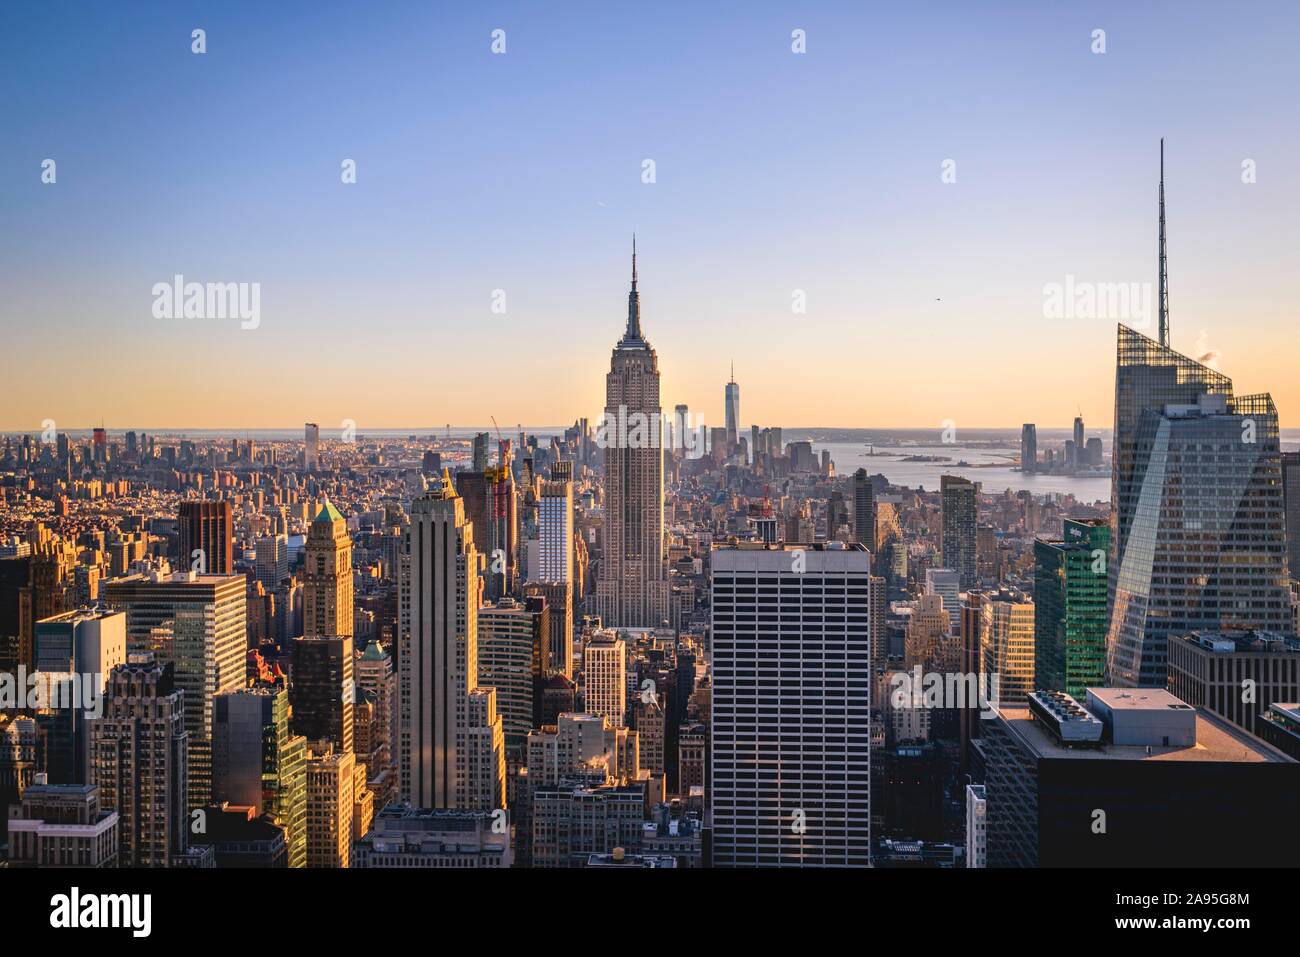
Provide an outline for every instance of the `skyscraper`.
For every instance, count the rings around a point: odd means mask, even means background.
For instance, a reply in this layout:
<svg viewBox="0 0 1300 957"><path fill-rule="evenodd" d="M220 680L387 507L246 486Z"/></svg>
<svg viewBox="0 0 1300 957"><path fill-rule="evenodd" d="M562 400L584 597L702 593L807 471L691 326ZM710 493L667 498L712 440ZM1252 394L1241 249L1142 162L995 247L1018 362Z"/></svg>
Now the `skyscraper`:
<svg viewBox="0 0 1300 957"><path fill-rule="evenodd" d="M960 635L961 618L959 577L954 570L945 568L932 568L925 571L925 594L938 594L942 597L945 611L949 614L950 630L951 635Z"/></svg>
<svg viewBox="0 0 1300 957"><path fill-rule="evenodd" d="M1034 591L1035 631L1034 650L1035 689L1062 691L1082 701L1088 688L1104 686L1108 618L1105 567L1110 529L1107 520L1065 520L1062 540L1036 540L1034 544L1035 564Z"/></svg>
<svg viewBox="0 0 1300 957"><path fill-rule="evenodd" d="M510 598L502 598L494 606L483 606L478 611L479 640L478 655L478 679L482 687L495 689L507 749L516 757L522 758L527 736L530 730L541 725L541 690L549 668L549 616L544 598L536 597L522 603Z"/></svg>
<svg viewBox="0 0 1300 957"><path fill-rule="evenodd" d="M664 502L661 430L660 379L656 353L642 335L634 241L631 285L625 334L614 348L606 381L605 417L601 429L604 447L604 510L603 545L597 589L597 606L603 622L608 627L658 627L669 618L669 588L664 557Z"/></svg>
<svg viewBox="0 0 1300 957"><path fill-rule="evenodd" d="M305 637L352 636L354 632L353 605L352 543L343 517L327 499L310 526L305 546L303 628Z"/></svg>
<svg viewBox="0 0 1300 957"><path fill-rule="evenodd" d="M853 506L854 540L864 545L875 556L877 546L875 533L876 517L874 503L874 491L870 477L864 468L859 468L853 475Z"/></svg>
<svg viewBox="0 0 1300 957"><path fill-rule="evenodd" d="M1300 452L1284 452L1281 457L1283 498L1284 502L1288 573L1289 578L1293 580L1300 579Z"/></svg>
<svg viewBox="0 0 1300 957"><path fill-rule="evenodd" d="M188 847L189 817L187 806L187 734L182 692L173 680L174 666L143 659L116 667L110 678L101 716L90 721L91 753L90 784L98 786L103 808L119 813L120 867L168 867L175 855L184 855Z"/></svg>
<svg viewBox="0 0 1300 957"><path fill-rule="evenodd" d="M1034 690L1035 670L1034 628L1035 616L1033 601L1021 592L1011 589L982 593L981 611L983 616L980 630L982 673L999 678L998 701L1001 706L1023 707Z"/></svg>
<svg viewBox="0 0 1300 957"><path fill-rule="evenodd" d="M1234 396L1231 379L1123 326L1119 326L1109 580L1110 610L1107 671L1111 685L1165 687L1168 637L1198 630L1290 630L1289 594L1286 584L1286 543L1277 411L1269 395Z"/></svg>
<svg viewBox="0 0 1300 957"><path fill-rule="evenodd" d="M294 733L304 736L310 743L328 739L338 752L352 752L354 748L354 711L355 699L353 642L350 636L335 637L302 637L294 642L290 697Z"/></svg>
<svg viewBox="0 0 1300 957"><path fill-rule="evenodd" d="M584 647L583 658L584 698L586 712L607 718L614 727L625 726L627 677L627 644L613 631L600 631L591 636Z"/></svg>
<svg viewBox="0 0 1300 957"><path fill-rule="evenodd" d="M942 475L941 480L942 526L942 558L944 566L957 571L961 590L977 587L979 581L976 566L976 505L977 485L958 476Z"/></svg>
<svg viewBox="0 0 1300 957"><path fill-rule="evenodd" d="M281 688L257 687L215 696L213 760L213 802L252 807L258 815L271 814L284 827L287 850L287 866L293 868L306 867L306 738L289 731L289 694Z"/></svg>
<svg viewBox="0 0 1300 957"><path fill-rule="evenodd" d="M244 687L247 647L246 579L242 576L204 576L182 572L167 578L154 575L134 575L106 583L105 592L108 605L126 612L128 661L131 652L151 652L160 663L173 663L175 686L182 691L188 744L190 808L203 807L211 803L211 743L214 696Z"/></svg>
<svg viewBox="0 0 1300 957"><path fill-rule="evenodd" d="M282 533L258 538L256 544L256 576L268 594L273 593L282 581L288 577L288 547L287 536Z"/></svg>
<svg viewBox="0 0 1300 957"><path fill-rule="evenodd" d="M232 511L230 501L181 501L179 510L180 568L193 569L200 574L227 575L233 571L232 529Z"/></svg>
<svg viewBox="0 0 1300 957"><path fill-rule="evenodd" d="M729 453L734 451L739 441L739 421L740 389L734 378L734 363L733 361L731 377L724 390L726 440Z"/></svg>
<svg viewBox="0 0 1300 957"><path fill-rule="evenodd" d="M493 809L504 804L504 744L493 691L483 692L491 700L475 706L478 670L477 633L478 558L461 499L456 493L449 474L445 471L440 488L413 503L402 576L402 618L399 675L402 799L423 808ZM489 768L501 786L493 795L477 792L472 768Z"/></svg>
<svg viewBox="0 0 1300 957"><path fill-rule="evenodd" d="M319 470L319 426L315 423L305 423L304 470L310 472Z"/></svg>
<svg viewBox="0 0 1300 957"><path fill-rule="evenodd" d="M542 481L538 505L539 545L538 549L539 567L532 580L547 582L571 582L573 578L573 486L571 481Z"/></svg>
<svg viewBox="0 0 1300 957"><path fill-rule="evenodd" d="M1021 470L1025 473L1035 473L1037 466L1036 424L1026 423L1022 426L1021 443Z"/></svg>
<svg viewBox="0 0 1300 957"><path fill-rule="evenodd" d="M859 543L719 547L712 552L713 689L712 694L712 775L707 788L713 809L713 866L865 866L870 862L871 683L869 602L870 555Z"/></svg>

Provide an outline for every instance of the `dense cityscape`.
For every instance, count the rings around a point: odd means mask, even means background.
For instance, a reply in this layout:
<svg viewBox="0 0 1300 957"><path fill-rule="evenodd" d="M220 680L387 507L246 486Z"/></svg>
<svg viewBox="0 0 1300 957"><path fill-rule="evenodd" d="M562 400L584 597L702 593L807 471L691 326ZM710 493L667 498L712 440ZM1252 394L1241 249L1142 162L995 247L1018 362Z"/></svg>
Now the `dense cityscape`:
<svg viewBox="0 0 1300 957"><path fill-rule="evenodd" d="M369 438L347 424L333 440L308 422L303 439L175 438L133 431L8 435L0 465L0 654L4 683L0 768L9 867L935 867L1138 866L1150 857L1185 866L1284 865L1293 857L1296 822L1265 814L1221 830L1203 826L1249 793L1266 808L1293 798L1300 751L1300 654L1292 573L1300 543L1300 453L1280 453L1277 414L1269 396L1234 396L1231 380L1124 326L1119 326L1111 505L1025 491L984 494L979 483L943 473L937 490L893 486L884 472L839 475L829 452L773 426L742 428L740 383L724 383L722 427L680 405L664 419L658 358L642 320L634 243L625 327L612 352L603 415L552 434L486 432ZM1023 427L1017 470L1104 466L1101 442L1076 419L1071 439L1039 453L1034 425Z"/></svg>
<svg viewBox="0 0 1300 957"><path fill-rule="evenodd" d="M816 206L857 173L835 131L781 146L729 114L728 77L694 75L662 95L613 96L628 58L601 48L556 70L556 24L538 12L489 31L466 13L402 11L400 23L452 25L429 61L484 86L464 102L510 113L541 169L591 162L562 185L503 166L490 124L440 89L446 137L392 150L381 123L306 174L301 152L213 172L214 198L248 191L241 222L178 219L205 161L183 144L154 210L120 198L126 253L98 273L90 240L46 273L23 251L0 271L15 288L2 325L14 370L0 412L0 865L6 893L54 930L112 928L150 937L154 920L190 920L177 894L227 901L253 885L277 922L331 926L322 881L346 881L352 923L419 913L430 870L457 871L473 908L496 914L510 879L536 884L537 874L460 875L460 871L731 872L650 876L690 911L704 899L688 882L833 870L884 912L956 918L1022 896L1032 907L1066 899L1109 928L1242 929L1279 915L1273 869L1295 867L1300 840L1300 430L1283 428L1296 385L1257 349L1210 347L1207 317L1236 302L1198 272L1248 268L1223 237L1227 192L1207 193L1210 146L1167 147L1151 116L1069 168L1141 169L1142 211L1131 214L1127 179L1091 182L1107 218L1071 224L1079 239L1019 273L979 274L997 260L1037 256L1038 204L1067 191L1026 167L1026 201L1000 200L979 123L934 107L965 135L960 194L955 159L926 156L924 187L907 158L873 184L887 199ZM124 102L241 104L282 151L337 93L319 63L355 69L368 85L411 68L398 26L313 24L285 73L271 73L282 15L235 11L161 55L178 88L131 72ZM149 157L102 124L91 139L58 141L26 105L18 126L52 141L16 217L41 250L111 217L83 184L92 156ZM811 90L827 104L856 95L838 74L860 54L831 30L780 26L772 66L765 29L737 36L736 88ZM623 187L575 190L605 162L601 137L566 125L551 144L537 132L558 117L633 119L643 107L662 167L631 137ZM1069 28L1084 70L1111 69L1105 29ZM1002 77L1020 96L1030 65L997 65L998 53L954 75ZM1241 161L1241 232L1259 228L1254 158ZM432 154L440 204L402 178L412 153ZM219 263L266 263L263 282L197 282ZM1054 46L1060 12L1032 17L1009 42ZM746 149L795 170L771 188L735 161ZM411 137L426 135L421 95L392 82L391 117L415 103ZM342 133L366 128L374 98L343 99ZM923 140L907 103L891 116L897 144ZM700 174L730 136L748 139L727 168ZM1126 94L1134 78L1045 80ZM176 32L142 20L136 43L150 51ZM699 53L651 66L660 89ZM34 12L25 23L50 53L53 22ZM832 52L807 81L810 32ZM769 191L778 237L749 213ZM282 868L274 886L217 883ZM1144 12L1111 34L1129 40L1151 26ZM1111 237L1141 230L1140 258ZM861 248L838 249L874 215ZM425 214L452 233L421 236ZM1046 868L1090 872L1042 880Z"/></svg>

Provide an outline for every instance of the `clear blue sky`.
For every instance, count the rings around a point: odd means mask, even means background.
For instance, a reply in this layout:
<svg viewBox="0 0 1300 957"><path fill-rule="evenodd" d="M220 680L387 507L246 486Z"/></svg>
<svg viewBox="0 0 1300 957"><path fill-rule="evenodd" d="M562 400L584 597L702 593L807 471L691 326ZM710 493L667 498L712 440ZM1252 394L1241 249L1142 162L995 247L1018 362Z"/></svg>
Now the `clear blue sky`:
<svg viewBox="0 0 1300 957"><path fill-rule="evenodd" d="M1043 319L1042 285L1071 275L1112 283L1154 279L1157 138L1167 137L1173 344L1187 353L1214 350L1242 390L1275 392L1285 426L1300 422L1300 385L1292 384L1299 295L1295 289L1300 5L1293 3L930 3L276 3L9 3L0 8L0 311L8 382L0 429L35 428L47 416L68 427L268 427L354 418L362 428L449 422L562 422L599 411L609 350L622 329L631 231L639 234L644 325L661 358L666 406L682 401L718 420L729 360L735 358L745 424L900 426L1066 424L1078 409L1100 426L1112 418L1114 322ZM261 282L261 327L243 332L234 321L154 319L150 288L178 272L193 280ZM340 184L340 162L356 159L358 184ZM40 183L42 159L57 160L58 184ZM191 54L191 29L207 30L207 54ZM1257 160L1259 182L1240 183L1242 159ZM807 30L807 54L790 53L792 29ZM808 314L791 315L792 290L806 290ZM490 313L492 290L506 290L507 315ZM1092 29L1106 29L1107 53L1090 53ZM941 184L940 163L956 159L957 183ZM656 160L657 183L639 181L643 158ZM507 54L490 53L494 28L506 30Z"/></svg>

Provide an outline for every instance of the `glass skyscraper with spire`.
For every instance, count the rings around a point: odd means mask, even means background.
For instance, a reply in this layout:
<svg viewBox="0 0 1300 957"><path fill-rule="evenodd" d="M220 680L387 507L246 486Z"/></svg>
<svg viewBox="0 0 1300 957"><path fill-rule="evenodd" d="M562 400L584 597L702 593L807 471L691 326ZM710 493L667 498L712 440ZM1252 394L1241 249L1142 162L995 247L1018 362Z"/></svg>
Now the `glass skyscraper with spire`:
<svg viewBox="0 0 1300 957"><path fill-rule="evenodd" d="M1168 637L1199 629L1289 629L1290 617L1286 577L1284 519L1277 410L1268 394L1234 397L1231 379L1121 325L1118 338L1108 594L1111 614L1107 643L1107 674L1112 685L1164 687Z"/></svg>

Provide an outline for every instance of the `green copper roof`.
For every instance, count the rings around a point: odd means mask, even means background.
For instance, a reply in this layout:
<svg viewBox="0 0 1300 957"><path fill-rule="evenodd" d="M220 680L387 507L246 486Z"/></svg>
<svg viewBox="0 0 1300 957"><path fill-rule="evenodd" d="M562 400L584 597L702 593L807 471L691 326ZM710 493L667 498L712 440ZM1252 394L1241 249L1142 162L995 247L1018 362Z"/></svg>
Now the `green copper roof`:
<svg viewBox="0 0 1300 957"><path fill-rule="evenodd" d="M331 503L326 498L323 505L313 521L313 524L323 522L328 524L337 521L344 521L343 517Z"/></svg>
<svg viewBox="0 0 1300 957"><path fill-rule="evenodd" d="M377 661L384 660L386 656L381 644L378 640L374 640L367 645L361 657L365 661Z"/></svg>

